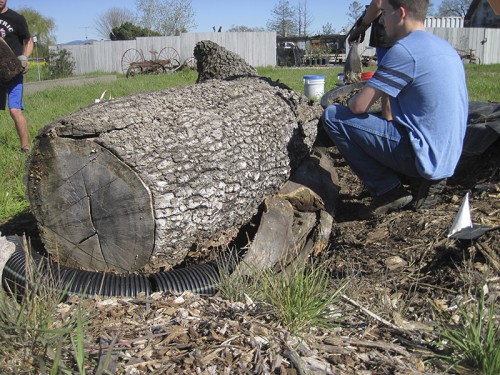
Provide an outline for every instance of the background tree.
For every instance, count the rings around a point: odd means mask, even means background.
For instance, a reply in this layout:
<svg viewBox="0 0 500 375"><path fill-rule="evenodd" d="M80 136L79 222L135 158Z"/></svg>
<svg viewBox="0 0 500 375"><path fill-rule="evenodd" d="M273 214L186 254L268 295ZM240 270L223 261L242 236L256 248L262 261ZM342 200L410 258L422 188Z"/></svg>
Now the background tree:
<svg viewBox="0 0 500 375"><path fill-rule="evenodd" d="M289 0L279 0L277 4L274 7L271 12L272 18L267 21L267 26L268 30L276 32L278 36L284 37L289 36L297 35L296 12L294 8L290 4Z"/></svg>
<svg viewBox="0 0 500 375"><path fill-rule="evenodd" d="M473 0L443 0L440 5L438 9L437 16L453 16L464 17L466 14Z"/></svg>
<svg viewBox="0 0 500 375"><path fill-rule="evenodd" d="M111 40L132 40L137 37L152 36L161 36L161 34L157 32L135 25L130 22L126 22L118 27L113 28L110 34Z"/></svg>
<svg viewBox="0 0 500 375"><path fill-rule="evenodd" d="M307 6L307 0L299 1L297 8L297 20L298 36L307 36L310 27L313 22L313 18Z"/></svg>
<svg viewBox="0 0 500 375"><path fill-rule="evenodd" d="M191 0L135 0L139 14L139 22L144 29L149 29L166 36L171 35L178 35L181 33L186 32L195 27L195 12Z"/></svg>
<svg viewBox="0 0 500 375"><path fill-rule="evenodd" d="M233 25L226 31L231 32L260 32L265 31L265 29L261 27L250 27L243 25Z"/></svg>
<svg viewBox="0 0 500 375"><path fill-rule="evenodd" d="M37 46L38 56L40 57L44 56L48 60L48 46L56 44L55 38L52 34L55 28L55 23L52 18L46 17L37 11L30 8L23 8L16 11L24 16L27 22L30 32L32 36L37 36ZM33 55L32 57L37 57Z"/></svg>
<svg viewBox="0 0 500 375"><path fill-rule="evenodd" d="M321 35L332 35L336 34L336 30L334 29L332 24L329 22L322 26Z"/></svg>
<svg viewBox="0 0 500 375"><path fill-rule="evenodd" d="M168 11L162 27L159 31L164 35L179 35L188 31L196 26L195 21L195 12L193 8L191 0L170 0L168 3Z"/></svg>
<svg viewBox="0 0 500 375"><path fill-rule="evenodd" d="M135 23L135 18L134 13L130 10L126 8L112 7L103 13L96 19L95 24L95 28L98 35L104 39L110 38L110 35L113 28L116 28L127 22Z"/></svg>
<svg viewBox="0 0 500 375"><path fill-rule="evenodd" d="M358 1L354 1L349 5L348 10L349 11L345 14L349 17L349 23L346 27L346 29L350 29L356 22L361 16L365 10L365 5L362 3Z"/></svg>
<svg viewBox="0 0 500 375"><path fill-rule="evenodd" d="M136 5L139 15L138 21L142 26L144 28L152 30L159 21L158 20L157 14L154 10L160 8L160 0L136 0Z"/></svg>

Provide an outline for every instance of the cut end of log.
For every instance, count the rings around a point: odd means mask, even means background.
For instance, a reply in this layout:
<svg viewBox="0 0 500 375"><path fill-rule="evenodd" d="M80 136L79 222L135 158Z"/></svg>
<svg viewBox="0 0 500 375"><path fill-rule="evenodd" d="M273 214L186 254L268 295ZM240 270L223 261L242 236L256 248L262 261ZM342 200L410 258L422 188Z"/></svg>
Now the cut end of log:
<svg viewBox="0 0 500 375"><path fill-rule="evenodd" d="M147 264L153 251L155 226L152 207L152 198L149 190L136 173L106 149L88 140L75 141L70 139L55 137L44 137L38 139L36 151L31 155L28 194L32 203L31 209L38 222L47 250L63 264L74 267L83 265L91 270L128 272L137 270Z"/></svg>

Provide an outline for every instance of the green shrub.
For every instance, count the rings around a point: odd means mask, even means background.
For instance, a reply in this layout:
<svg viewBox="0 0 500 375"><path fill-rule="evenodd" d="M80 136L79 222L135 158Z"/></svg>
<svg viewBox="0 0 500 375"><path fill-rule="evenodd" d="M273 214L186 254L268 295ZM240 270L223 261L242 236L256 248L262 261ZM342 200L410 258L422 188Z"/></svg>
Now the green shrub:
<svg viewBox="0 0 500 375"><path fill-rule="evenodd" d="M65 49L54 51L49 51L49 66L50 76L52 79L63 78L73 75L73 71L75 66L75 63L69 51Z"/></svg>

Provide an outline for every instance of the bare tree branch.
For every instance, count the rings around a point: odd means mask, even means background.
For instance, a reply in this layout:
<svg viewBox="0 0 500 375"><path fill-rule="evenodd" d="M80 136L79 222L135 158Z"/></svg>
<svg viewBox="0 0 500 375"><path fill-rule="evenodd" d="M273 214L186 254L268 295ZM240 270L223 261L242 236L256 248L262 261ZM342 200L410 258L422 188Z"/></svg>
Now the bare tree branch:
<svg viewBox="0 0 500 375"><path fill-rule="evenodd" d="M195 27L195 13L191 0L136 0L137 7L140 15L140 20L141 26L158 32L164 35L178 35L181 33L186 32Z"/></svg>
<svg viewBox="0 0 500 375"><path fill-rule="evenodd" d="M453 16L464 17L466 14L473 0L443 0L440 5L438 11L438 16Z"/></svg>
<svg viewBox="0 0 500 375"><path fill-rule="evenodd" d="M112 7L105 12L100 15L95 21L95 28L98 35L105 39L109 39L113 28L119 27L123 24L127 22L133 23L135 19L133 12L126 8Z"/></svg>
<svg viewBox="0 0 500 375"><path fill-rule="evenodd" d="M271 12L272 18L267 22L267 26L268 30L272 31L276 31L278 36L288 36L297 35L296 11L290 4L289 0L279 0Z"/></svg>

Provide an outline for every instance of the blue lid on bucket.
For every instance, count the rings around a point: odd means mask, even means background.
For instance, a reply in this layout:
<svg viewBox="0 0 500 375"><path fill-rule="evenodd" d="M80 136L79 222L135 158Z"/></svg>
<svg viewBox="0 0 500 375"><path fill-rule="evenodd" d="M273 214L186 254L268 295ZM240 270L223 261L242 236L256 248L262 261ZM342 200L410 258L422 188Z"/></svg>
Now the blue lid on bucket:
<svg viewBox="0 0 500 375"><path fill-rule="evenodd" d="M302 77L305 79L312 80L325 79L325 76L323 75L306 75Z"/></svg>

